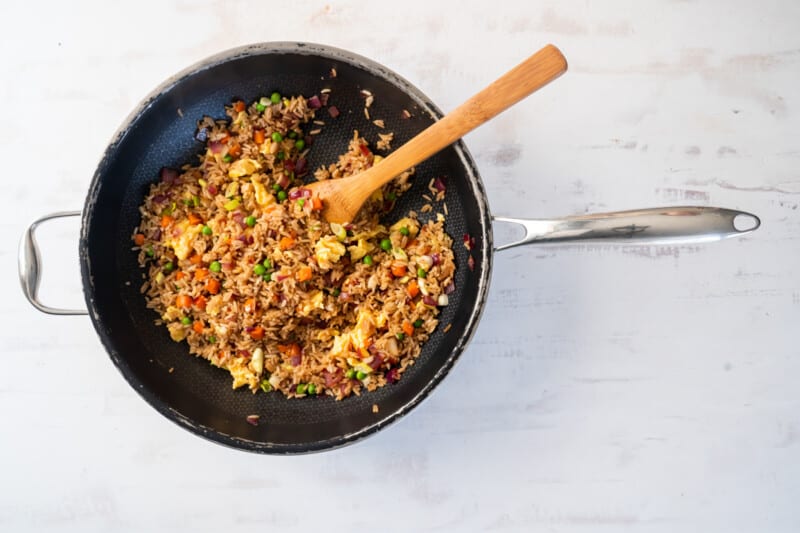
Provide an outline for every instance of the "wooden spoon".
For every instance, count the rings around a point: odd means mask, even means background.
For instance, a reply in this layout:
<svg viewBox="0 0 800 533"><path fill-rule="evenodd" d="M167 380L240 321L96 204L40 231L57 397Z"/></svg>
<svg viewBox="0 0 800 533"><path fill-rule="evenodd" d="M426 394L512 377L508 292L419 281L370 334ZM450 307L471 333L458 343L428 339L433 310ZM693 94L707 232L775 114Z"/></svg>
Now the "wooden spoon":
<svg viewBox="0 0 800 533"><path fill-rule="evenodd" d="M323 215L328 222L344 223L354 220L362 205L374 191L407 169L425 160L451 144L472 130L558 77L568 69L566 59L554 45L547 45L468 100L456 109L420 133L388 156L378 165L351 177L318 181L306 186L323 200Z"/></svg>

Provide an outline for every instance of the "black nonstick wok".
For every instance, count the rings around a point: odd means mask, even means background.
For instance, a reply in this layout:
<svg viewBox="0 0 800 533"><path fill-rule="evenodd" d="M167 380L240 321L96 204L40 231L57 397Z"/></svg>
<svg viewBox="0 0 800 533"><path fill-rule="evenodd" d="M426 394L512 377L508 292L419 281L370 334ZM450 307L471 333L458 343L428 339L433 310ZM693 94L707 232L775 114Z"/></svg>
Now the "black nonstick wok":
<svg viewBox="0 0 800 533"><path fill-rule="evenodd" d="M41 304L36 297L40 261L34 238L35 227L46 219L67 215L82 215L80 254L82 282L89 316L110 357L130 385L159 412L182 427L221 444L262 453L287 454L317 451L349 444L374 433L406 414L424 399L447 374L473 335L486 301L493 258L492 223L484 188L474 163L463 142L458 142L418 166L415 183L389 216L398 218L411 209L420 211L431 178L442 176L446 185L446 230L454 239L457 265L456 290L440 314L440 326L425 345L417 363L396 383L340 402L325 396L289 400L278 394L257 394L230 388L230 374L188 354L187 345L171 341L165 327L154 326L155 313L147 309L139 289L143 278L130 242L131 231L139 222L138 207L162 166L177 167L193 160L204 146L194 139L197 121L205 115L223 117L222 107L234 99L249 101L274 91L310 96L330 87L330 103L342 113L333 120L323 107L318 116L327 123L315 141L308 160L311 168L330 163L343 153L356 129L373 143L379 132L394 131L397 147L442 116L440 111L422 92L388 69L368 59L326 46L301 43L269 43L239 48L216 55L176 75L158 88L126 119L104 153L92 180L82 213L56 213L35 221L24 235L20 249L20 277L26 297L40 310L55 314L78 314L84 311L59 310ZM504 247L528 242L582 239L671 240L713 240L756 229L759 220L742 212L712 208L675 207L544 221L502 219L523 224L527 236ZM364 116L364 89L374 94L369 118L385 120L386 130L381 130ZM748 228L734 228L734 218L746 215L752 217ZM247 416L260 415L258 426L249 424ZM461 240L472 240L471 251Z"/></svg>

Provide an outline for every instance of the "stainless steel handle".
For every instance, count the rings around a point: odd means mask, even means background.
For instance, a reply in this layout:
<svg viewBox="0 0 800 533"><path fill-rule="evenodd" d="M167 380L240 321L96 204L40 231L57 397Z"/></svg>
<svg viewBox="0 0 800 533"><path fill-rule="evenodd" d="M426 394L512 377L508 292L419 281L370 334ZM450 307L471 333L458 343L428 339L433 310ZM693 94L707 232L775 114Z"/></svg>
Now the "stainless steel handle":
<svg viewBox="0 0 800 533"><path fill-rule="evenodd" d="M545 243L598 240L631 244L658 244L711 242L752 232L760 226L760 219L755 215L741 211L711 207L688 207L680 206L574 216L551 220L522 219L505 217L493 217L494 221L509 222L523 226L525 234L521 239L494 248L498 251L529 243Z"/></svg>
<svg viewBox="0 0 800 533"><path fill-rule="evenodd" d="M18 257L19 277L23 292L30 303L37 309L45 313L56 315L88 315L87 310L62 309L46 306L39 301L37 295L39 287L41 271L41 259L35 236L35 230L42 223L54 219L64 217L81 216L81 211L70 211L53 213L40 218L32 223L25 232L20 242Z"/></svg>

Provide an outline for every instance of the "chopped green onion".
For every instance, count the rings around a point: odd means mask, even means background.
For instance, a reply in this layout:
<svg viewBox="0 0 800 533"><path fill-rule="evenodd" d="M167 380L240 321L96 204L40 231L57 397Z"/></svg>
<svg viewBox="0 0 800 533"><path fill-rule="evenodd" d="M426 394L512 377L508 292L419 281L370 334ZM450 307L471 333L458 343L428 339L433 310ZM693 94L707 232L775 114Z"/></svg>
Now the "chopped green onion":
<svg viewBox="0 0 800 533"><path fill-rule="evenodd" d="M164 271L167 273L171 272L174 268L174 265L172 261L168 262L164 265Z"/></svg>
<svg viewBox="0 0 800 533"><path fill-rule="evenodd" d="M277 143L281 142L283 139L283 137L281 133L276 131L277 132L273 132L271 136L272 140Z"/></svg>
<svg viewBox="0 0 800 533"><path fill-rule="evenodd" d="M215 336L213 335L212 335L207 338L208 342L212 344L216 343L217 340Z"/></svg>
<svg viewBox="0 0 800 533"><path fill-rule="evenodd" d="M420 328L423 324L423 320L421 319L417 319L413 324L414 327L416 328Z"/></svg>
<svg viewBox="0 0 800 533"><path fill-rule="evenodd" d="M263 392L270 392L272 389L272 387L268 380L269 379L263 379L260 384L260 387Z"/></svg>
<svg viewBox="0 0 800 533"><path fill-rule="evenodd" d="M190 318L187 316L183 316L181 319L181 323L184 325L188 325L191 324L191 318Z"/></svg>
<svg viewBox="0 0 800 533"><path fill-rule="evenodd" d="M245 218L245 224L246 222L247 226L252 227L254 226L256 222L256 218L252 215Z"/></svg>
<svg viewBox="0 0 800 533"><path fill-rule="evenodd" d="M279 151L276 155L276 157L278 160L282 160L285 158L285 154L283 151Z"/></svg>
<svg viewBox="0 0 800 533"><path fill-rule="evenodd" d="M268 282L272 280L272 273L267 272L262 276L265 282Z"/></svg>
<svg viewBox="0 0 800 533"><path fill-rule="evenodd" d="M403 332L399 332L395 335L398 341L403 341L405 337L405 335Z"/></svg>
<svg viewBox="0 0 800 533"><path fill-rule="evenodd" d="M348 379L352 379L355 377L356 373L355 369L351 368L346 371L345 376Z"/></svg>
<svg viewBox="0 0 800 533"><path fill-rule="evenodd" d="M227 154L223 157L223 161L227 163L229 163L234 159L228 154Z"/></svg>
<svg viewBox="0 0 800 533"><path fill-rule="evenodd" d="M256 108L258 112L263 112L266 108L266 106L260 102L256 104Z"/></svg>
<svg viewBox="0 0 800 533"><path fill-rule="evenodd" d="M214 261L210 263L209 268L210 271L217 273L221 271L221 265L219 261Z"/></svg>
<svg viewBox="0 0 800 533"><path fill-rule="evenodd" d="M302 151L305 147L305 142L303 139L299 139L295 141L295 145L296 149Z"/></svg>
<svg viewBox="0 0 800 533"><path fill-rule="evenodd" d="M280 103L281 99L281 95L277 92L273 92L270 97L270 101L274 104L276 104Z"/></svg>
<svg viewBox="0 0 800 533"><path fill-rule="evenodd" d="M256 264L253 269L254 273L259 276L263 276L266 272L266 268L262 265L260 264Z"/></svg>
<svg viewBox="0 0 800 533"><path fill-rule="evenodd" d="M340 288L337 287L333 289L332 294L334 297L338 297L339 296L341 292Z"/></svg>
<svg viewBox="0 0 800 533"><path fill-rule="evenodd" d="M363 263L369 266L373 264L373 259L370 255L366 255L363 259Z"/></svg>
<svg viewBox="0 0 800 533"><path fill-rule="evenodd" d="M395 192L393 191L392 191L387 194L387 199L391 201L397 200L396 199L397 197Z"/></svg>
<svg viewBox="0 0 800 533"><path fill-rule="evenodd" d="M427 274L427 272L423 269L421 267L417 269L417 276L420 278L426 278Z"/></svg>
<svg viewBox="0 0 800 533"><path fill-rule="evenodd" d="M309 395L315 395L317 391L315 384L312 383L308 385L307 391Z"/></svg>
<svg viewBox="0 0 800 533"><path fill-rule="evenodd" d="M359 380L363 380L366 376L366 373L362 372L364 371L359 370L356 374L356 378Z"/></svg>
<svg viewBox="0 0 800 533"><path fill-rule="evenodd" d="M145 254L149 257L153 257L154 255L154 250L152 245L146 249Z"/></svg>
<svg viewBox="0 0 800 533"><path fill-rule="evenodd" d="M209 226L205 225L204 224L201 231L203 235L208 236L212 235L212 230Z"/></svg>
<svg viewBox="0 0 800 533"><path fill-rule="evenodd" d="M240 205L240 201L239 198L233 198L224 204L224 208L228 211L231 211L235 209Z"/></svg>
<svg viewBox="0 0 800 533"><path fill-rule="evenodd" d="M192 203L195 208L199 207L200 203L199 202L199 198L196 196L192 196Z"/></svg>
<svg viewBox="0 0 800 533"><path fill-rule="evenodd" d="M392 247L392 243L391 243L390 239L383 239L380 244L380 247L385 251L390 251Z"/></svg>
<svg viewBox="0 0 800 533"><path fill-rule="evenodd" d="M305 203L305 199L303 198L301 198L297 200L297 203L302 209Z"/></svg>
<svg viewBox="0 0 800 533"><path fill-rule="evenodd" d="M410 234L410 230L405 226L404 226L399 229L400 233L404 236L409 236Z"/></svg>
<svg viewBox="0 0 800 533"><path fill-rule="evenodd" d="M279 190L277 196L277 197L280 203L281 202L285 201L288 197L287 192L283 190Z"/></svg>
<svg viewBox="0 0 800 533"><path fill-rule="evenodd" d="M291 131L288 133L288 137L291 139L296 139L297 137L297 132L295 131Z"/></svg>
<svg viewBox="0 0 800 533"><path fill-rule="evenodd" d="M277 183L276 183L272 186L272 190L276 192L279 192L281 189L280 185Z"/></svg>
<svg viewBox="0 0 800 533"><path fill-rule="evenodd" d="M296 393L300 395L305 394L306 394L308 386L307 384L298 384L296 388Z"/></svg>

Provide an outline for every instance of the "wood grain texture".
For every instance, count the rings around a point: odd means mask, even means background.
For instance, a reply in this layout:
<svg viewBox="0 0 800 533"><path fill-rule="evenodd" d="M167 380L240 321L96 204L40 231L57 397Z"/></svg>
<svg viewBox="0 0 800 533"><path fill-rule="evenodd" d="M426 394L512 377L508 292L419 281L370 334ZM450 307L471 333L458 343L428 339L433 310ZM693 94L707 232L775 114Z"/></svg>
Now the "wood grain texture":
<svg viewBox="0 0 800 533"><path fill-rule="evenodd" d="M290 17L275 25L275 3L236 1L43 2L3 2L1 19L12 22L0 36L1 98L9 104L0 136L7 158L2 180L11 207L0 212L3 303L0 307L0 337L5 366L0 375L0 470L0 530L17 532L272 531L315 529L330 531L657 532L796 532L800 523L800 351L795 333L800 320L800 33L800 3L775 0L757 3L740 1L480 2L293 2ZM494 214L543 217L679 203L727 206L757 213L764 225L751 236L706 246L640 247L599 245L520 248L495 256L490 299L475 337L451 374L423 405L396 425L357 445L325 454L292 458L259 457L219 447L190 435L153 412L115 371L86 318L41 316L24 301L14 272L17 241L27 223L43 212L80 207L99 156L116 128L141 97L172 73L220 49L263 40L309 40L346 48L382 62L417 85L443 109L452 109L530 50L555 41L570 60L570 74L464 138L480 169ZM45 256L42 297L56 305L79 305L76 227L68 222L40 231Z"/></svg>
<svg viewBox="0 0 800 533"><path fill-rule="evenodd" d="M567 61L555 45L547 45L493 82L452 111L388 155L382 162L357 175L335 180L328 180L312 183L309 188L324 201L323 215L328 222L343 223L355 220L357 213L373 192L410 168L422 162L563 74L567 69Z"/></svg>

